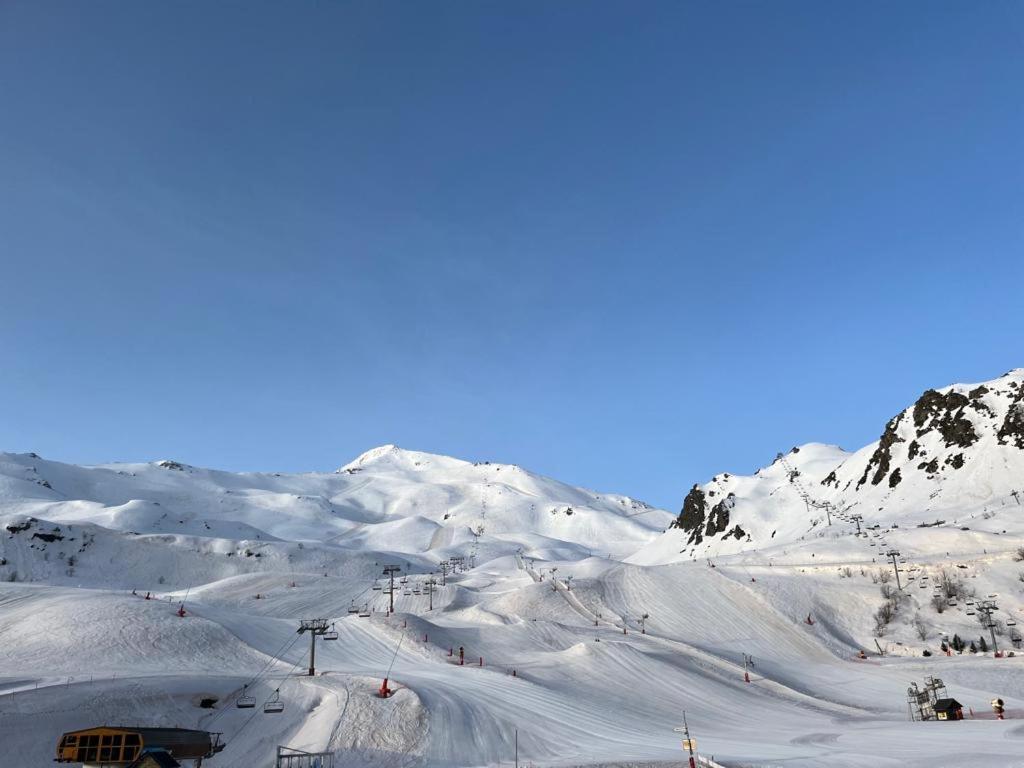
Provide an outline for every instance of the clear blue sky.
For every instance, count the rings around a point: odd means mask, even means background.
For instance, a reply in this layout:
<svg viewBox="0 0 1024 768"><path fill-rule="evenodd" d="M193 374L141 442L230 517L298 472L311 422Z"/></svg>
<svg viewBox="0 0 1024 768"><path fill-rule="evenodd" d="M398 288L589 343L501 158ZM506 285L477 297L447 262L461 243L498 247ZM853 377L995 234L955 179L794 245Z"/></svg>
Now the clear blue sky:
<svg viewBox="0 0 1024 768"><path fill-rule="evenodd" d="M749 472L794 444L817 439L856 448L878 437L885 421L929 386L991 378L1024 361L1024 5L1016 2L659 2L66 3L25 1L0 4L0 447L75 462L170 459L237 470L328 470L379 443L518 464L565 480L677 508L688 486L721 470Z"/></svg>

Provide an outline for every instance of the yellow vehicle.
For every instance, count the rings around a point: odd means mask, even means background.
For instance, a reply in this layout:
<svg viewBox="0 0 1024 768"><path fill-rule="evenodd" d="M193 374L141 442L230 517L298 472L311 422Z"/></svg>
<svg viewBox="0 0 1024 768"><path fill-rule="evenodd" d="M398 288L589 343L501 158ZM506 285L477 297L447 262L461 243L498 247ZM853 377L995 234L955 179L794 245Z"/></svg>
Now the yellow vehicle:
<svg viewBox="0 0 1024 768"><path fill-rule="evenodd" d="M194 760L197 767L204 758L210 757L224 749L219 733L177 728L161 728L103 726L68 732L63 735L57 747L55 761L59 763L80 763L99 768L127 766L145 750L158 749L165 750L176 760Z"/></svg>

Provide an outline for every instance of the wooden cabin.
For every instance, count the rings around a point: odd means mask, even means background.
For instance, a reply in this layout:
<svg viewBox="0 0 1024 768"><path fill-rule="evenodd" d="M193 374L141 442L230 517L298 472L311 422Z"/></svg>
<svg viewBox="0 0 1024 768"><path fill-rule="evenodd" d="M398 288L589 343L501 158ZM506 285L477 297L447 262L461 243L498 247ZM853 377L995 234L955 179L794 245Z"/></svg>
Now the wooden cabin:
<svg viewBox="0 0 1024 768"><path fill-rule="evenodd" d="M958 701L952 698L941 698L936 700L933 706L935 714L937 720L951 721L963 719L962 706Z"/></svg>

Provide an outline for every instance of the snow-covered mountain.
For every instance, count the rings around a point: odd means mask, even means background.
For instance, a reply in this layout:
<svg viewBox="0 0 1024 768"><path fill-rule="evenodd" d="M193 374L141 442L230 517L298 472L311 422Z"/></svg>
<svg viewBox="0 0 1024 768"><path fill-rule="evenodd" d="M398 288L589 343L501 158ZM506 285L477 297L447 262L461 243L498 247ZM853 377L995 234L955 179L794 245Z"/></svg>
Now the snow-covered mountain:
<svg viewBox="0 0 1024 768"><path fill-rule="evenodd" d="M964 517L1024 503L1024 373L1024 369L1015 369L994 380L977 384L956 384L924 392L916 402L888 421L878 440L853 453L817 442L793 448L750 476L721 473L703 485L693 485L668 533L636 558L642 562L662 562L752 551L762 547L796 541L820 531L832 514L861 515L864 524L918 525L943 519L948 527L957 526Z"/></svg>
<svg viewBox="0 0 1024 768"><path fill-rule="evenodd" d="M672 515L630 498L576 488L511 465L468 462L388 445L368 451L332 474L231 473L198 468L177 461L80 467L46 460L34 454L0 454L0 523L9 533L0 546L0 579L14 578L156 588L153 579L180 586L239 573L297 567L315 557L324 562L350 562L353 553L393 553L425 566L471 546L483 559L520 551L535 558L585 555L592 551L623 556L645 544L667 527ZM166 562L162 574L153 565ZM110 561L121 564L111 573ZM172 547L173 556L159 554Z"/></svg>
<svg viewBox="0 0 1024 768"><path fill-rule="evenodd" d="M931 390L887 425L878 441L853 454L817 442L794 448L751 476L721 474L690 490L678 517L625 497L576 488L510 465L468 462L384 445L329 474L223 473L175 461L83 467L48 461L33 454L0 454L0 758L16 754L19 768L50 766L61 732L110 722L195 727L222 733L228 747L207 763L212 768L271 768L278 745L332 753L340 764L369 768L471 768L520 762L560 767L680 764L679 717L684 709L704 766L784 765L800 768L975 766L1001 768L1018 763L1024 677L1024 530L1021 411L1024 371L1014 371L992 382ZM956 725L908 721L907 685L935 674L975 717ZM315 676L304 675L312 655L298 622L318 618L338 637L317 643ZM1001 651L945 655L942 644L954 637L980 648L995 639ZM993 623L979 624L978 600L999 598ZM1006 699L1009 721L997 722L987 707L995 695ZM385 563L402 568L393 594L382 576ZM263 714L266 701L281 701L284 712ZM377 695L385 675L395 695ZM243 696L255 697L253 709L237 707Z"/></svg>

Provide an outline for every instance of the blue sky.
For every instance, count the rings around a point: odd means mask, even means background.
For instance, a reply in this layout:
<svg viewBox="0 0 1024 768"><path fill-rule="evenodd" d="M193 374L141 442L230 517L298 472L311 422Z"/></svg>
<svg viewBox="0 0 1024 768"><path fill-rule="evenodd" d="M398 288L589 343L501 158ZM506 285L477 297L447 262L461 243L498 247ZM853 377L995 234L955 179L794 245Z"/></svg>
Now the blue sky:
<svg viewBox="0 0 1024 768"><path fill-rule="evenodd" d="M378 443L518 464L561 479L677 508L688 486L719 471L748 472L795 444L816 439L856 448L878 437L884 422L929 386L991 378L1024 363L1024 98L1024 5L1009 2L835 3L795 2L106 3L5 2L0 15L0 447L76 462L171 458L230 470L331 470Z"/></svg>

